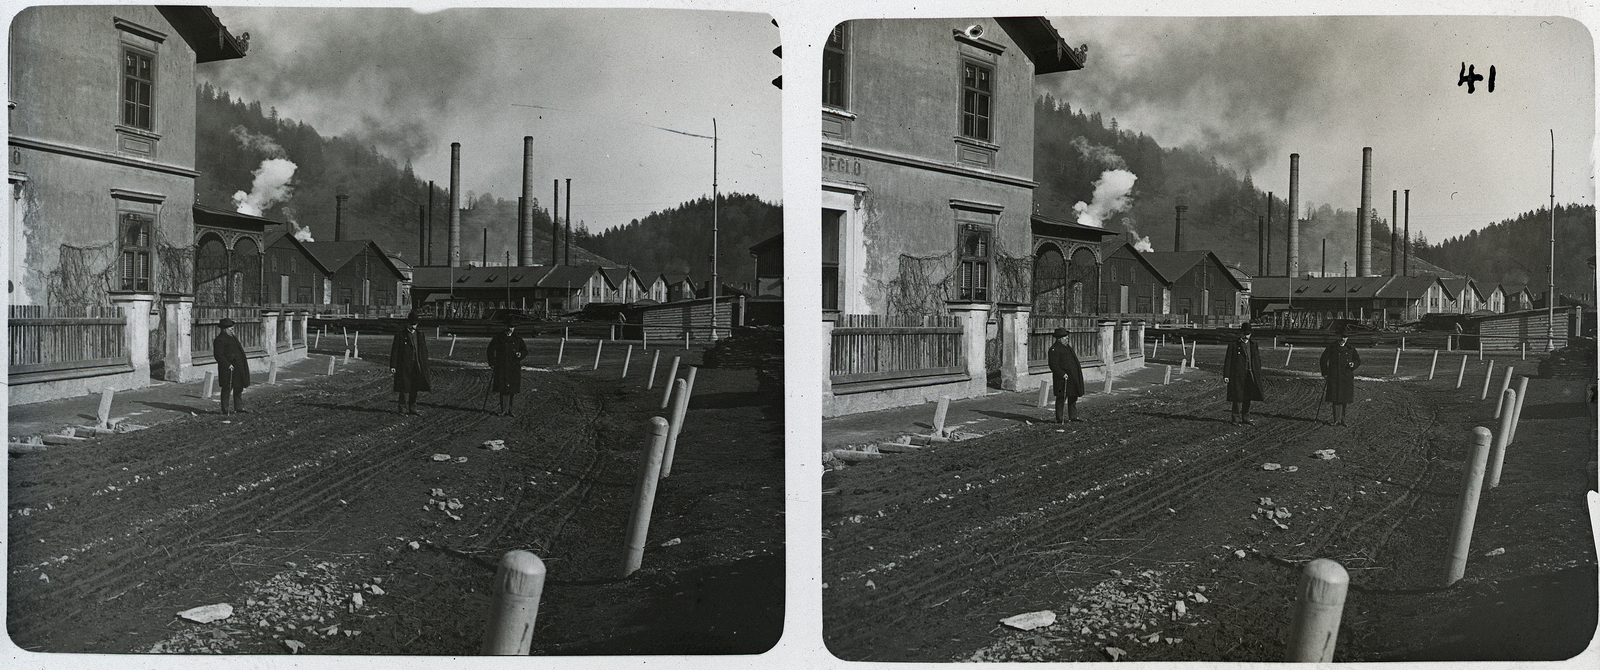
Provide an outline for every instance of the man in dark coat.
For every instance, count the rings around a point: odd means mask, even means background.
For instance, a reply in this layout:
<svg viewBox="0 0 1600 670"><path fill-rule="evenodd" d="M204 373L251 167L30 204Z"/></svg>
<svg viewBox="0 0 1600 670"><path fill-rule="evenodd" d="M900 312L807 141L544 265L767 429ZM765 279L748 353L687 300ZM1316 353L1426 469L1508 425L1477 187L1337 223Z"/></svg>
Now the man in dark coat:
<svg viewBox="0 0 1600 670"><path fill-rule="evenodd" d="M1048 350L1048 363L1050 368L1055 399L1055 423L1062 423L1063 406L1065 402L1069 420L1074 422L1083 421L1077 414L1076 403L1078 398L1083 395L1085 386L1080 361L1068 340L1069 332L1066 328L1056 328L1052 335L1057 339Z"/></svg>
<svg viewBox="0 0 1600 670"><path fill-rule="evenodd" d="M1261 363L1258 345L1251 339L1251 323L1242 324L1240 337L1229 345L1224 357L1222 373L1227 390L1227 399L1231 404L1230 424L1253 424L1249 417L1250 403L1264 399L1262 389Z"/></svg>
<svg viewBox="0 0 1600 670"><path fill-rule="evenodd" d="M221 394L221 414L226 415L230 414L230 396L232 400L232 412L249 413L242 407L242 390L250 384L250 373L246 355L241 344L233 333L233 327L237 324L229 318L224 317L219 322L219 332L213 342L213 353L217 368L217 377Z"/></svg>
<svg viewBox="0 0 1600 670"><path fill-rule="evenodd" d="M1353 401L1354 389L1354 371L1361 363L1360 357L1354 346L1350 346L1348 335L1342 325L1337 332L1338 342L1327 347L1321 355L1319 364L1321 375L1326 379L1325 401L1332 403L1332 418L1328 425L1346 426L1345 419L1348 404Z"/></svg>
<svg viewBox="0 0 1600 670"><path fill-rule="evenodd" d="M393 340L390 356L391 372L394 376L393 390L398 393L398 413L419 416L416 406L418 392L431 391L429 380L429 356L424 335L418 328L420 317L413 311L407 318L406 327L397 333Z"/></svg>
<svg viewBox="0 0 1600 670"><path fill-rule="evenodd" d="M514 396L521 391L521 363L526 354L526 346L524 340L515 334L515 325L509 317L505 320L504 332L492 338L488 345L487 358L492 373L491 389L500 396L500 409L496 415L514 416Z"/></svg>

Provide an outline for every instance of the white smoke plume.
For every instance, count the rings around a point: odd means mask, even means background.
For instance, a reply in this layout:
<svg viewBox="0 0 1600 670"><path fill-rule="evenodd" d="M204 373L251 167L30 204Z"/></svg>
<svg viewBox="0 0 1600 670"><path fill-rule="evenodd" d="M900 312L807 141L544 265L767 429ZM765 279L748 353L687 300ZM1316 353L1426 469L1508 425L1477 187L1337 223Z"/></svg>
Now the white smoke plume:
<svg viewBox="0 0 1600 670"><path fill-rule="evenodd" d="M253 133L240 124L230 128L230 134L245 147L261 152L269 158L283 158L287 155L286 151L269 136L262 134Z"/></svg>
<svg viewBox="0 0 1600 670"><path fill-rule="evenodd" d="M1125 217L1119 221L1134 240L1132 245L1135 250L1142 252L1154 252L1153 247L1148 236L1140 236L1129 218Z"/></svg>
<svg viewBox="0 0 1600 670"><path fill-rule="evenodd" d="M1090 142L1083 136L1077 136L1069 143L1085 161L1098 165L1107 169L1120 170L1127 170L1126 162L1109 147L1094 144Z"/></svg>
<svg viewBox="0 0 1600 670"><path fill-rule="evenodd" d="M1090 203L1080 201L1073 206L1079 224L1102 228L1106 219L1113 215L1126 210L1131 205L1130 194L1137 177L1126 169L1106 170L1095 183L1095 188Z"/></svg>
<svg viewBox="0 0 1600 670"><path fill-rule="evenodd" d="M294 231L292 236L301 242L314 242L309 226L301 226L295 222L291 221Z"/></svg>
<svg viewBox="0 0 1600 670"><path fill-rule="evenodd" d="M293 162L282 158L268 158L253 173L254 177L251 192L237 191L232 197L237 212L260 217L264 210L288 198L292 191L292 187L289 183L297 167Z"/></svg>

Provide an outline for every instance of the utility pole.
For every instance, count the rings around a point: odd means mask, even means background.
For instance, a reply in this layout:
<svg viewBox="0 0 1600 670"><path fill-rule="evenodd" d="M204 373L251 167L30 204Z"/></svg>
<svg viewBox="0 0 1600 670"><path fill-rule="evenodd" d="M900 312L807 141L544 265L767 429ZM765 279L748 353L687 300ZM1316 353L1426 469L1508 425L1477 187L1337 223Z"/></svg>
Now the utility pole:
<svg viewBox="0 0 1600 670"><path fill-rule="evenodd" d="M1554 282L1555 245L1555 200L1554 185L1555 175L1554 168L1555 146L1552 128L1551 131L1551 159L1550 226L1549 242L1550 246L1550 262L1548 270L1547 327L1547 351L1553 348L1554 320L1554 305L1556 298L1556 288Z"/></svg>
<svg viewBox="0 0 1600 670"><path fill-rule="evenodd" d="M717 308L717 299L719 290L718 259L718 195L717 164L718 138L715 118L713 118L713 228L712 261L711 314L711 337L714 343L717 338L716 322Z"/></svg>

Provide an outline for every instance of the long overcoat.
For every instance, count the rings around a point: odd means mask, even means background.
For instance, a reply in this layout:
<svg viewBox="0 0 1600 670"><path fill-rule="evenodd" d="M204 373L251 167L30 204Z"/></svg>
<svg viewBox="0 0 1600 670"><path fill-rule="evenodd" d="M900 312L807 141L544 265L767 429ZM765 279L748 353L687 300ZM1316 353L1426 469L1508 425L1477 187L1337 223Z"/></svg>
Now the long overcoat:
<svg viewBox="0 0 1600 670"><path fill-rule="evenodd" d="M250 384L250 374L247 357L241 344L234 335L227 333L219 333L213 341L213 354L218 368L217 373L220 388L247 388Z"/></svg>
<svg viewBox="0 0 1600 670"><path fill-rule="evenodd" d="M1336 404L1347 404L1353 402L1355 369L1362 363L1360 357L1354 346L1333 344L1323 350L1320 359L1320 371L1326 382L1326 386L1324 400Z"/></svg>
<svg viewBox="0 0 1600 670"><path fill-rule="evenodd" d="M390 354L390 367L395 369L393 391L403 393L430 391L429 357L425 338L421 330L410 331L402 329L394 337Z"/></svg>
<svg viewBox="0 0 1600 670"><path fill-rule="evenodd" d="M1084 393L1085 385L1080 362L1072 346L1057 340L1048 351L1048 361L1052 376L1054 395L1075 398L1081 397Z"/></svg>
<svg viewBox="0 0 1600 670"><path fill-rule="evenodd" d="M1259 401L1264 399L1261 382L1261 360L1258 346L1255 341L1240 338L1229 345L1224 357L1223 366L1223 376L1228 379L1227 392L1227 402L1238 402Z"/></svg>
<svg viewBox="0 0 1600 670"><path fill-rule="evenodd" d="M521 363L526 354L526 346L524 340L519 336L502 333L491 339L487 351L487 359L492 372L491 386L493 391L500 394L515 394L521 391Z"/></svg>

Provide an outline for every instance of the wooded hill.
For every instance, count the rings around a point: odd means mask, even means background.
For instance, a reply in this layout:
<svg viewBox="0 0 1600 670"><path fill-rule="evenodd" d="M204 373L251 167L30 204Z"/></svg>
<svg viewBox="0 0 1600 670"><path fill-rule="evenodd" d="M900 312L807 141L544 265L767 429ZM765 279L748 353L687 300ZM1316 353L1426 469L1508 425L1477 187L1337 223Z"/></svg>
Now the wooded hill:
<svg viewBox="0 0 1600 670"><path fill-rule="evenodd" d="M1165 149L1148 135L1120 128L1115 118L1107 123L1100 113L1073 109L1066 103L1047 95L1035 101L1035 179L1040 183L1034 194L1037 212L1074 221L1074 204L1093 201L1096 180L1107 170L1126 169L1136 176L1127 211L1111 215L1105 223L1106 230L1149 237L1155 251L1172 251L1176 206L1181 196L1187 206L1184 222L1184 247L1189 250L1212 249L1224 262L1235 263L1252 275L1259 274L1257 248L1258 218L1267 216L1267 193L1257 188L1248 174L1242 176L1193 149ZM1301 202L1300 272L1322 272L1322 243L1326 240L1327 273L1339 274L1347 260L1355 271L1355 211L1320 203ZM1287 255L1287 193L1273 193L1269 275L1284 275ZM1390 231L1386 215L1373 219L1372 272L1388 273Z"/></svg>
<svg viewBox="0 0 1600 670"><path fill-rule="evenodd" d="M284 198L262 210L263 217L310 227L314 240L334 240L335 195L348 194L343 221L343 239L370 239L409 262L417 265L422 244L420 220L429 201L427 181L417 178L409 163L403 165L363 144L340 136L324 137L308 124L280 117L274 109L232 97L226 92L207 84L197 87L196 198L200 204L233 211L235 192L252 190L254 174L268 158L284 158L296 166ZM461 256L464 263L483 263L484 231L487 227L489 261L503 264L508 249L515 261L518 200L475 195L469 190L462 197ZM449 216L448 183L433 186L431 265L447 265ZM534 261L549 263L551 216L535 198L533 205ZM608 260L583 248L573 240L572 262L628 263L626 258Z"/></svg>
<svg viewBox="0 0 1600 670"><path fill-rule="evenodd" d="M657 272L690 273L698 285L711 279L712 217L712 199L703 197L671 209L651 213L645 217L597 234L586 231L580 236L585 247L610 258L627 259L647 281ZM764 202L756 195L732 193L719 195L717 212L719 257L718 272L722 283L751 290L756 286L754 259L749 252L750 247L782 232L783 210L781 204Z"/></svg>
<svg viewBox="0 0 1600 670"><path fill-rule="evenodd" d="M1546 268L1550 263L1549 241L1551 217L1549 208L1541 208L1417 250L1417 256L1447 268L1466 268L1468 274L1481 283L1525 284L1536 296L1547 284ZM1582 297L1592 303L1595 295L1594 270L1596 213L1594 205L1557 205L1555 210L1556 244L1556 284L1562 294Z"/></svg>

